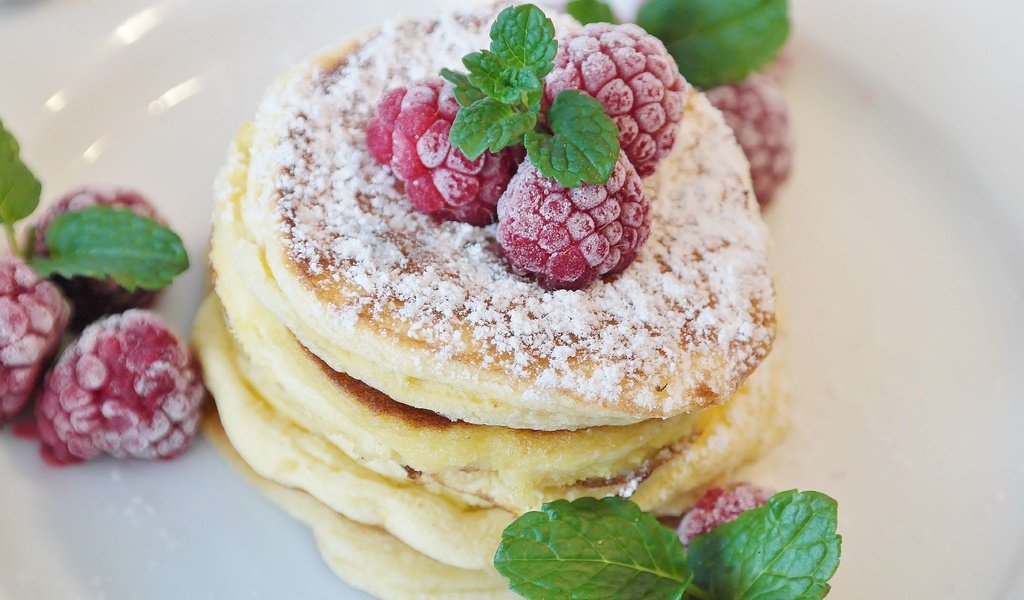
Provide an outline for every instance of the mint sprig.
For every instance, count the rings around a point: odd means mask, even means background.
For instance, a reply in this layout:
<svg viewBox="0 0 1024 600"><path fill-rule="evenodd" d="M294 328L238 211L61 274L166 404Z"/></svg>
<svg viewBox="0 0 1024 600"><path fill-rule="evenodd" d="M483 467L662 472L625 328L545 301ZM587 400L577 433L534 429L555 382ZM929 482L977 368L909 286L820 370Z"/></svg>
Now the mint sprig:
<svg viewBox="0 0 1024 600"><path fill-rule="evenodd" d="M796 600L816 600L825 597L830 588L827 582L837 570L840 559L841 537L836 534L837 504L832 498L817 492L798 492L794 490L776 494L763 506L740 515L735 521L721 525L694 540L688 548L688 559L695 576L695 584L710 593L712 598L784 598Z"/></svg>
<svg viewBox="0 0 1024 600"><path fill-rule="evenodd" d="M587 24L600 22L609 23L616 23L613 12L609 5L601 0L570 0L566 6L566 12L582 24Z"/></svg>
<svg viewBox="0 0 1024 600"><path fill-rule="evenodd" d="M531 600L571 598L579 600L614 598L626 600L643 599L753 600L757 599L818 600L830 591L827 583L839 565L841 538L836 534L837 502L822 493L793 491L776 494L762 507L746 512L733 522L716 527L684 548L677 535L630 501L612 497L600 499L582 498L571 502L560 500L545 504L539 512L527 512L506 528L494 559L495 568L510 581L509 589Z"/></svg>
<svg viewBox="0 0 1024 600"><path fill-rule="evenodd" d="M607 182L618 158L620 150L617 126L597 100L577 90L564 90L556 98L547 112L548 123L554 135L534 131L526 135L525 142L528 158L545 176L553 178L561 185L568 188L578 187L581 183L600 184Z"/></svg>
<svg viewBox="0 0 1024 600"><path fill-rule="evenodd" d="M56 218L48 227L46 238L50 256L33 257L31 266L42 276L57 274L66 277L84 276L98 279L110 277L130 292L140 288L151 290L159 289L171 283L174 277L188 268L188 257L179 236L153 219L141 216L128 209L117 209L106 206L95 206L83 210L66 213Z"/></svg>
<svg viewBox="0 0 1024 600"><path fill-rule="evenodd" d="M541 511L526 513L504 530L494 561L495 568L510 581L510 590L532 600L552 600L568 598L614 598L624 600L653 600L678 598L690 579L682 544L674 533L660 525L653 516L640 510L634 503L613 497L603 499L583 498L571 502L559 500L545 504Z"/></svg>
<svg viewBox="0 0 1024 600"><path fill-rule="evenodd" d="M722 84L740 82L775 58L789 34L787 0L650 0L642 6L636 22L649 32L662 40L675 59L682 74L693 84L702 89L709 89Z"/></svg>
<svg viewBox="0 0 1024 600"><path fill-rule="evenodd" d="M470 160L474 160L486 150L496 152L522 139L524 135L533 130L536 124L536 113L518 112L508 105L491 98L484 98L462 109L458 112L450 133L450 141L461 149Z"/></svg>
<svg viewBox="0 0 1024 600"><path fill-rule="evenodd" d="M20 158L20 146L12 134L5 129L2 121L0 121L0 216L12 250L15 254L21 254L14 228L15 223L29 216L38 207L42 187L40 182Z"/></svg>
<svg viewBox="0 0 1024 600"><path fill-rule="evenodd" d="M544 176L554 179L566 187L578 187L582 182L600 184L607 182L619 154L618 131L614 121L607 116L597 101L576 91L560 93L547 112L546 127L540 115L544 76L551 72L558 47L553 23L540 9L531 4L508 7L499 14L490 30L490 48L466 55L463 59L467 74L442 68L441 75L453 84L455 96L461 107L449 133L451 142L472 160L486 151L498 152L505 148L525 144L528 157Z"/></svg>

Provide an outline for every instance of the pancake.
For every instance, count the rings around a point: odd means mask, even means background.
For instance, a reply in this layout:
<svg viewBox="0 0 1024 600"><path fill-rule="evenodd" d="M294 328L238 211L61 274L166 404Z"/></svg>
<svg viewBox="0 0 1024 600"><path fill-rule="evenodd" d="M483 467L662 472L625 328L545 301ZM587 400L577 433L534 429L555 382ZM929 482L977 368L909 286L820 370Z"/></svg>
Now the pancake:
<svg viewBox="0 0 1024 600"><path fill-rule="evenodd" d="M307 525L314 534L318 549L327 565L341 578L353 586L380 598L396 600L510 600L518 597L508 590L507 582L491 569L470 570L457 568L431 559L407 546L380 528L360 524L346 518L304 492L280 485L260 476L245 463L230 444L215 413L203 420L203 432L245 477L253 482L265 495L280 506L291 516Z"/></svg>
<svg viewBox="0 0 1024 600"><path fill-rule="evenodd" d="M462 477L463 471L472 470L476 480L488 477L493 481L483 489L490 500L505 505L536 505L540 488L565 486L580 480L610 479L637 468L667 446L687 438L701 427L704 416L691 414L619 427L597 427L574 431L535 431L476 425L449 420L437 414L403 405L352 377L333 370L310 352L248 291L231 260L230 243L220 241L239 221L233 220L216 226L212 260L218 267L215 289L222 303L239 353L244 356L243 371L259 390L275 385L285 392L270 398L277 410L304 414L317 430L372 469L388 474L441 474L449 480Z"/></svg>
<svg viewBox="0 0 1024 600"><path fill-rule="evenodd" d="M200 309L193 338L203 365L206 384L216 399L218 414L232 445L248 465L263 477L287 487L303 490L346 518L367 525L380 527L407 545L439 562L466 569L488 569L502 529L523 511L465 502L460 494L420 478L392 478L373 471L321 435L291 418L303 419L299 410L291 415L276 410L267 397L284 394L271 386L254 387L239 368L236 348L224 324L218 300L211 296ZM686 441L659 462L629 477L604 482L602 487L581 486L551 490L550 498L616 494L631 498L646 510L662 515L677 515L688 506L692 492L720 478L762 452L779 437L784 423L777 370L766 364L752 376L747 386L726 404L709 409L701 434Z"/></svg>
<svg viewBox="0 0 1024 600"><path fill-rule="evenodd" d="M674 151L645 183L653 203L651 236L636 262L625 272L580 291L548 291L509 272L494 249L494 228L436 221L412 209L396 179L368 155L363 132L377 99L387 88L458 65L462 55L486 46L493 7L392 23L353 42L318 55L276 82L232 153L218 189L218 220L237 216L226 208L238 202L239 237L228 250L249 290L308 349L335 371L345 373L399 402L469 423L539 430L557 430L628 424L693 412L722 402L734 393L769 352L774 338L774 294L767 268L765 232L751 189L747 164L720 114L698 93L690 97ZM566 17L554 18L562 32L574 27Z"/></svg>

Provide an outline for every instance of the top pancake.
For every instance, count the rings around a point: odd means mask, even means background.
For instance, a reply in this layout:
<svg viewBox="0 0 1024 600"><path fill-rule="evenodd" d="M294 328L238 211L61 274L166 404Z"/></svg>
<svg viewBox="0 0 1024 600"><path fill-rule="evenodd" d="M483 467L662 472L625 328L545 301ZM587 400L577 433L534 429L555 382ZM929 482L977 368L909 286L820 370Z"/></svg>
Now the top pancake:
<svg viewBox="0 0 1024 600"><path fill-rule="evenodd" d="M562 429L619 424L695 411L729 397L768 352L774 335L774 293L766 265L766 236L750 186L748 167L721 115L699 94L691 95L675 149L645 183L653 204L651 237L635 262L626 272L578 291L549 291L508 271L495 249L495 228L438 222L413 210L391 170L376 163L365 146L364 129L382 92L448 67L458 68L462 55L487 46L493 7L425 19L394 22L344 47L324 53L289 73L272 88L260 108L249 146L241 145L230 160L220 197L242 195L242 219L259 266L249 264L257 295L293 332L300 341L330 365L407 404L469 422L531 429ZM574 26L566 17L554 17L560 33ZM237 175L239 161L248 162L245 174Z"/></svg>

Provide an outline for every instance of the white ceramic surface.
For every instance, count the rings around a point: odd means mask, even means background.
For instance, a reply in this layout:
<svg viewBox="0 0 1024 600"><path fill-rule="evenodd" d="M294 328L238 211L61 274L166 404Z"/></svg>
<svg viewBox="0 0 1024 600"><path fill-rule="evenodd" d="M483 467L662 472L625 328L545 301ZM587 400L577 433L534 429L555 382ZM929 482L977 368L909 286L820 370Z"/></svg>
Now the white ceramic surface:
<svg viewBox="0 0 1024 600"><path fill-rule="evenodd" d="M795 0L796 66L788 86L798 139L796 176L770 212L779 282L786 309L797 416L792 438L748 476L774 486L822 489L839 499L844 556L832 598L1024 598L1024 404L1018 381L1024 358L1024 178L1020 164L1024 154L1024 46L1018 34L1024 7L1010 0L968 4L949 0ZM455 1L253 0L41 0L0 5L0 115L21 140L25 157L43 180L48 198L75 184L94 182L130 184L150 194L185 238L195 266L167 295L162 309L184 330L203 293L203 249L209 225L210 183L235 126L252 114L264 86L278 72L307 53L399 12L423 13ZM42 466L32 444L0 434L0 599L362 599L336 580L319 560L310 536L240 479L204 441L179 461L163 464L105 461L57 471Z"/></svg>

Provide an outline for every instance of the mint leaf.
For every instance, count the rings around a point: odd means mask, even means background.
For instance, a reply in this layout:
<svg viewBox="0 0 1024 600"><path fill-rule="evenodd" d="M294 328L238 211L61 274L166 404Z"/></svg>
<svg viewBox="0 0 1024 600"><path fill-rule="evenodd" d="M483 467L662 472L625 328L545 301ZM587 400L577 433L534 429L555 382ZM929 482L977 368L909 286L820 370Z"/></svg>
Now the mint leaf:
<svg viewBox="0 0 1024 600"><path fill-rule="evenodd" d="M692 542L687 549L690 566L694 574L694 584L709 593L711 598L734 599L771 599L816 600L824 597L830 588L827 582L837 570L840 558L841 537L836 534L837 504L832 498L817 492L798 492L794 490L776 494L762 507L746 512L734 521L717 527Z"/></svg>
<svg viewBox="0 0 1024 600"><path fill-rule="evenodd" d="M507 147L521 143L523 135L531 131L536 125L536 113L517 112L511 107L491 98L485 98L459 110L450 130L450 142L461 150L470 160L474 160L486 150L497 152Z"/></svg>
<svg viewBox="0 0 1024 600"><path fill-rule="evenodd" d="M116 282L130 291L140 288L151 290L159 289L169 284L175 276L188 268L188 258L179 236L154 220L125 209L116 209L106 206L95 206L84 210L66 213L55 219L48 228L46 239L50 256L32 258L32 267L42 276L56 273L65 277L85 276L95 278L112 277Z"/></svg>
<svg viewBox="0 0 1024 600"><path fill-rule="evenodd" d="M38 206L42 187L40 182L26 165L20 160L20 147L13 135L5 129L0 120L0 218L6 226L10 227L18 221L30 215Z"/></svg>
<svg viewBox="0 0 1024 600"><path fill-rule="evenodd" d="M616 22L612 11L608 4L600 0L570 0L566 7L566 12L582 24L597 23L597 22L614 23Z"/></svg>
<svg viewBox="0 0 1024 600"><path fill-rule="evenodd" d="M563 187L571 188L578 187L583 182L594 184L603 184L607 182L618 158L620 150L617 126L597 100L577 90L566 90L559 93L547 112L548 123L554 135L532 132L525 136L525 143L529 159L544 176L555 179Z"/></svg>
<svg viewBox="0 0 1024 600"><path fill-rule="evenodd" d="M527 69L533 72L539 80L552 70L557 47L554 25L541 9L531 3L507 8L500 12L492 26L490 32L491 41L490 50L502 63L509 66Z"/></svg>
<svg viewBox="0 0 1024 600"><path fill-rule="evenodd" d="M709 89L722 84L741 81L774 59L789 34L787 0L650 0L640 10L637 23L664 42L688 81L700 88Z"/></svg>
<svg viewBox="0 0 1024 600"><path fill-rule="evenodd" d="M471 83L466 74L443 68L440 73L443 78L453 84L455 97L461 107L466 107L487 96L481 90Z"/></svg>
<svg viewBox="0 0 1024 600"><path fill-rule="evenodd" d="M675 533L661 525L651 514L643 512L635 503L615 497L601 499L581 498L571 502L559 500L545 504L540 512L530 512L521 516L504 530L494 561L496 570L510 580L510 590L532 600L561 600L567 598L614 598L618 600L655 600L680 598L690 579L683 547Z"/></svg>

